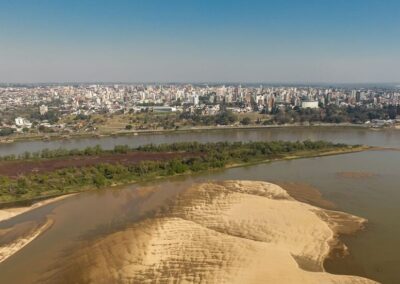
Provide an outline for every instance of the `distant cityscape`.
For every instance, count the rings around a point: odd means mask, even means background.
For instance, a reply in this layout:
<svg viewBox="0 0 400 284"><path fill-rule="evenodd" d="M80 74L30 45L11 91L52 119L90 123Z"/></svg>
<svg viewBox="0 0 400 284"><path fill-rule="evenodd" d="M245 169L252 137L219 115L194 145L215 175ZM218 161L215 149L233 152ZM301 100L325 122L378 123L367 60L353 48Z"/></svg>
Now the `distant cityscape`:
<svg viewBox="0 0 400 284"><path fill-rule="evenodd" d="M55 131L64 130L74 131L82 119L95 115L107 115L151 113L176 113L176 121L193 118L193 116L215 116L225 112L240 115L238 119L234 119L222 124L281 124L319 122L363 124L376 127L396 125L399 121L400 91L399 87L350 88L346 87L264 86L232 85L154 84L84 84L80 85L47 85L25 86L0 86L0 126L2 136L20 132L38 132L51 129ZM63 117L79 117L74 120L75 125L67 124ZM247 114L257 114L252 122L251 117L243 123L243 116ZM126 130L138 129L133 125L126 126ZM96 130L92 121L91 127L84 130ZM140 129L150 129L142 123ZM197 120L200 124L210 125L210 123L202 123ZM158 128L153 125L152 129ZM175 122L174 127L178 127Z"/></svg>

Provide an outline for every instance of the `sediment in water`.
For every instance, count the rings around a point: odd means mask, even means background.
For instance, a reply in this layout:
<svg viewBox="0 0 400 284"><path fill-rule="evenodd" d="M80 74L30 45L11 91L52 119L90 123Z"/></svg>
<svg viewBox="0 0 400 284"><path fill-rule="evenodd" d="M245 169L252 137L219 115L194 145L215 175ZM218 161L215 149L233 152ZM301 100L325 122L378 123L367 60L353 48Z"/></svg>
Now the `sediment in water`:
<svg viewBox="0 0 400 284"><path fill-rule="evenodd" d="M48 218L42 222L38 223L34 222L26 222L16 225L12 228L0 230L0 263L4 261L18 251L28 244L45 231L53 225L53 219Z"/></svg>
<svg viewBox="0 0 400 284"><path fill-rule="evenodd" d="M171 282L216 283L375 283L374 281L355 276L333 275L326 272L322 266L333 245L338 245L337 234L352 232L362 227L366 220L344 213L325 210L293 199L284 189L271 183L250 181L225 181L196 184L186 190L152 217L133 224L125 229L113 233L99 239L84 242L81 247L66 255L49 271L43 275L42 282L72 283L77 282L109 283L113 282L128 283Z"/></svg>

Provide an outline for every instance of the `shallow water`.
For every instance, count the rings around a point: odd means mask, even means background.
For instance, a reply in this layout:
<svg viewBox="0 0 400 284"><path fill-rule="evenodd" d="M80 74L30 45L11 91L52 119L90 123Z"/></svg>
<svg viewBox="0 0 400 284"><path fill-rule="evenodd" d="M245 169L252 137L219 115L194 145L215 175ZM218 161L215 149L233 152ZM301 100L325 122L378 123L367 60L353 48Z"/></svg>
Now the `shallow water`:
<svg viewBox="0 0 400 284"><path fill-rule="evenodd" d="M326 267L328 271L340 274L356 274L377 280L383 283L400 283L400 274L398 270L400 263L400 248L399 244L400 236L400 178L398 167L400 160L400 151L370 151L346 155L278 162L242 168L233 169L207 177L211 179L239 179L262 180L274 182L287 181L305 183L317 188L322 192L324 198L334 202L339 210L363 217L369 220L366 230L351 237L342 238L350 249L351 256L344 259L326 262ZM366 178L342 178L337 173L343 171L355 171L375 173L375 176Z"/></svg>
<svg viewBox="0 0 400 284"><path fill-rule="evenodd" d="M276 162L272 163L212 172L189 177L172 178L168 180L141 185L133 185L117 189L88 192L80 194L21 215L0 224L0 230L29 221L42 222L47 217L52 218L55 222L51 228L10 258L0 264L1 283L28 283L37 281L43 273L52 269L55 262L62 260L64 256L77 249L87 241L122 229L153 214L191 183L212 180L240 179L245 180L261 180L275 182L288 181L308 184L319 189L323 196L337 205L337 209L369 219L368 229L352 237L343 238L349 247L351 255L343 260L327 262L326 267L329 271L346 274L356 274L378 280L384 283L400 283L400 274L398 270L400 263L400 248L398 244L400 237L400 229L398 217L400 213L400 176L397 171L400 160L400 151L369 151L344 155ZM376 131L351 133L347 129L342 132L317 132L313 134L309 130L296 138L295 132L274 134L272 140L279 139L301 140L306 138L327 139L335 137L335 141L350 143L359 143L395 147L400 147L400 132L384 132ZM360 178L344 177L339 172L362 172L375 174ZM246 139L256 140L265 135L252 131ZM236 134L237 139L243 139L243 130ZM213 140L222 139L217 133Z"/></svg>

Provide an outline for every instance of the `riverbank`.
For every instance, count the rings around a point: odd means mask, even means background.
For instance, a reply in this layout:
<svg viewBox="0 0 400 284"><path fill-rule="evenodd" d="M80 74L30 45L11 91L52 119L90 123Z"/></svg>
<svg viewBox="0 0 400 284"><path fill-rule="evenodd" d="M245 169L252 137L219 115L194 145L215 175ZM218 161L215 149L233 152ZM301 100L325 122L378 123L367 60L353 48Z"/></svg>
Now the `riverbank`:
<svg viewBox="0 0 400 284"><path fill-rule="evenodd" d="M107 233L125 228L137 219L136 214L141 214L145 208L151 208L143 215L147 217L154 208L154 203L161 200L166 195L175 200L174 193L191 184L219 180L251 180L272 182L276 184L287 183L303 198L309 199L311 194L304 195L302 190L306 187L319 191L322 197L334 203L337 207L329 208L369 219L365 232L343 237L342 240L349 249L349 256L329 258L323 265L329 273L344 275L356 275L384 283L398 283L399 276L396 264L399 258L396 248L399 234L397 215L398 211L399 193L398 189L399 177L396 171L400 153L396 151L366 151L360 153L322 158L301 159L268 163L247 167L239 167L226 170L218 169L205 173L182 176L104 190L88 192L25 214L3 223L2 228L6 229L19 220L43 220L43 214L50 214L56 222L52 227L9 259L0 265L2 279L10 283L27 283L37 272L48 271L47 267L52 267L52 260L56 258L57 251L70 251L79 250L80 241L74 241L72 248L68 241L82 239L78 236L84 236L83 242L96 237L101 238ZM336 174L344 171L349 172L365 172L376 173L374 177L364 179L342 178ZM399 135L381 135L375 132L383 141L394 140ZM303 202L319 207L328 207L305 199ZM25 276L14 277L16 271L22 270L26 271ZM366 143L371 142L370 135L363 137ZM143 194L144 187L150 188L147 195ZM347 139L347 143L362 142ZM288 190L286 184L280 187ZM295 196L292 191L288 191L291 196ZM98 228L93 235L93 227ZM37 255L33 251L41 251ZM27 266L27 261L33 265ZM395 143L388 143L395 147Z"/></svg>
<svg viewBox="0 0 400 284"><path fill-rule="evenodd" d="M234 159L228 160L224 162L216 160L212 157L206 158L205 163L200 160L192 160L198 162L193 162L189 160L183 162L174 160L170 161L151 161L151 164L147 165L129 163L125 165L132 172L128 172L123 166L122 162L127 163L123 155L119 165L113 166L114 165L107 166L103 164L99 164L100 173L96 168L90 167L86 170L88 176L84 175L84 167L79 170L66 168L67 171L54 172L56 176L51 177L49 173L43 178L35 171L31 181L27 181L26 176L24 179L24 185L30 190L34 190L33 186L37 184L42 190L45 187L44 178L50 182L51 188L55 186L57 181L61 180L60 188L60 192L52 190L43 193L39 196L36 195L31 198L16 198L12 196L8 197L9 201L0 203L0 208L15 206L16 202L25 203L34 198L68 194L113 186L117 186L150 180L157 180L168 177L209 171L215 169L240 167L282 160L290 160L304 158L320 157L365 151L372 147L367 146L327 146L320 149L291 151L284 153L277 153L268 158L264 155L246 154L238 161ZM78 182L76 186L70 183L72 180L76 180L84 178L90 183L85 184ZM11 182L17 183L15 186L19 186L19 179L14 181L11 178L8 182L10 188L14 186ZM238 154L237 149L231 149L229 145L226 145L232 153ZM124 174L118 179L118 174ZM133 174L139 171L139 175ZM247 147L242 149L248 151ZM89 158L93 161L93 156ZM105 177L99 176L104 174ZM201 159L205 159L204 155ZM111 179L107 178L111 175Z"/></svg>
<svg viewBox="0 0 400 284"><path fill-rule="evenodd" d="M50 228L54 221L49 217L48 217L40 223L26 222L5 230L0 229L0 239L5 240L0 243L0 263L4 261L20 250L31 242L40 235ZM29 206L0 209L0 223L27 212L65 199L74 195L75 194L68 194L39 201ZM14 229L18 233L14 236Z"/></svg>
<svg viewBox="0 0 400 284"><path fill-rule="evenodd" d="M243 163L238 163L232 164L225 166L225 169L232 168L249 166L266 163L288 160L293 160L307 158L314 158L328 156L332 156L337 155L354 153L372 150L376 148L374 147L363 145L359 146L355 146L350 148L346 148L324 151L306 151L300 152L294 155L288 155L284 157L254 161Z"/></svg>
<svg viewBox="0 0 400 284"><path fill-rule="evenodd" d="M334 245L338 242L337 235L343 232L361 229L365 223L365 219L341 212L325 210L293 199L284 189L271 183L254 181L223 181L195 184L190 186L160 210L150 217L132 224L126 228L87 241L52 265L53 269L41 276L41 283L51 283L57 279L59 283L67 283L73 279L78 282L145 282L150 280L159 282L253 283L377 283L365 278L346 275L334 275L326 272L322 264Z"/></svg>
<svg viewBox="0 0 400 284"><path fill-rule="evenodd" d="M11 240L7 243L8 242L0 244L0 263L4 261L20 250L22 249L36 238L47 230L52 226L54 222L51 218L47 218L43 223L37 224L28 223L26 224L22 224L21 228L12 228L8 230L4 231L0 230L0 238L2 239ZM14 239L13 233L13 229L17 231L19 230L23 231Z"/></svg>
<svg viewBox="0 0 400 284"><path fill-rule="evenodd" d="M370 129L371 131L375 131L383 129L390 129L388 128L373 128L367 125L361 124L357 124L343 123L339 124L325 123L315 123L311 125L297 124L275 125L255 125L223 126L225 125L217 126L202 126L186 128L170 129L142 130L132 130L130 131L122 130L114 132L100 133L72 133L67 135L63 134L56 134L54 135L46 133L45 135L15 135L0 139L0 144L8 144L16 142L31 141L51 141L75 139L94 138L128 136L146 135L155 134L189 133L203 132L208 131L239 130L273 129L285 128L353 128ZM389 128L394 130L398 130L398 128Z"/></svg>

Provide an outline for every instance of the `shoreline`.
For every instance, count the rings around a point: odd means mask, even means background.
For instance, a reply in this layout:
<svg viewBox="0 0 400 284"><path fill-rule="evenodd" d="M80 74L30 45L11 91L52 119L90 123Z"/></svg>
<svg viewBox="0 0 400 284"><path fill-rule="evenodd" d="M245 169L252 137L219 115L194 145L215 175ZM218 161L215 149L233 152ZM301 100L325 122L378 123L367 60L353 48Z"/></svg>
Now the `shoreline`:
<svg viewBox="0 0 400 284"><path fill-rule="evenodd" d="M274 182L283 189L293 198L299 202L314 206L321 210L316 214L328 224L333 233L331 239L328 241L330 248L321 264L325 272L342 275L344 273L333 273L337 272L328 268L327 262L334 261L341 261L345 257L350 255L349 249L343 239L345 237L353 237L367 229L368 220L360 217L355 218L351 218L352 215L343 211L337 211L337 207L336 204L329 200L324 198L320 191L316 188L306 183L290 182ZM350 275L366 276L355 271Z"/></svg>
<svg viewBox="0 0 400 284"><path fill-rule="evenodd" d="M374 128L370 126L361 124L341 124L319 123L318 124L306 125L291 124L283 125L261 125L239 126L213 126L211 127L205 126L177 129L168 129L144 130L126 131L122 130L117 132L107 133L79 133L64 135L66 134L48 135L40 135L24 137L18 136L12 136L0 139L0 145L12 144L18 142L41 141L56 141L65 140L82 139L95 138L118 137L144 135L150 135L154 134L159 135L177 133L195 133L207 131L217 131L240 130L254 130L294 128L353 128L370 130L371 131L400 130L399 128L393 127L388 127Z"/></svg>
<svg viewBox="0 0 400 284"><path fill-rule="evenodd" d="M47 216L46 221L41 224L39 224L32 229L10 242L0 246L0 264L7 259L19 251L46 231L54 224L54 220ZM58 201L63 200L74 195L74 193L70 193L72 194L63 195L39 201L29 206L25 207L16 207L4 209L0 209L0 224L4 221L6 221L22 214L33 210L53 203ZM0 229L0 238L19 225L14 225L16 226L4 230Z"/></svg>
<svg viewBox="0 0 400 284"><path fill-rule="evenodd" d="M25 235L23 235L16 239L12 242L9 243L4 246L0 246L0 263L4 261L19 251L46 231L53 225L54 221L50 218L48 217L44 223L39 225L33 230L29 232ZM0 232L1 234L1 229Z"/></svg>
<svg viewBox="0 0 400 284"><path fill-rule="evenodd" d="M203 171L196 172L196 174L215 171L216 170L223 170L240 167L244 167L274 162L289 160L303 159L308 158L313 158L337 155L355 153L372 150L374 149L374 147L363 145L361 146L336 150L331 150L319 152L317 150L316 152L308 151L294 155L287 156L273 159L260 160L234 164L229 164L222 168L214 169L207 169ZM23 206L13 206L18 203L25 204L33 202L37 199L42 200L46 200L53 197L56 198L73 194L81 193L95 189L95 190L99 190L99 188L90 187L86 187L82 190L71 190L70 192L62 193L56 196L52 195L47 197L46 195L34 198L18 200L0 203L0 215L1 217L2 208L8 209L11 208L19 207L26 208ZM184 173L171 175L167 176L154 176L141 179L141 180L125 182L116 182L109 186L100 189L117 187L118 186L126 186L132 184L136 184L140 182L144 182L152 180L157 180L157 181L177 176L188 176L194 173L189 171Z"/></svg>
<svg viewBox="0 0 400 284"><path fill-rule="evenodd" d="M94 240L82 248L84 256L88 256L95 262L110 258L110 263L114 264L113 258L119 259L121 252L127 261L144 261L137 269L125 271L121 274L130 277L142 274L149 261L163 267L163 271L158 272L153 276L158 277L160 273L165 273L171 260L163 256L175 255L175 238L179 249L183 244L189 254L192 247L198 247L202 253L191 256L199 259L199 265L206 265L206 270L222 271L226 274L224 279L246 282L263 283L288 275L288 280L281 283L295 283L293 279L306 283L322 282L327 283L351 283L355 280L359 283L377 283L361 276L339 275L332 274L325 269L325 262L335 250L347 253L347 248L340 239L342 235L353 235L364 229L367 220L344 212L324 208L324 198L315 194L315 189L310 186L297 184L279 185L267 182L238 180L199 182L190 186L177 196L176 200L150 219L136 223L127 230L118 231ZM51 227L54 221L48 217L45 222L36 225L35 229L0 248L0 263L20 250ZM202 264L203 251L211 244L219 252L215 257L223 255L223 259L237 259L237 263L224 263L223 267L210 265L206 258ZM150 260L144 260L127 249L136 235L143 251L139 254L152 255ZM67 257L66 263L85 267L87 263L80 263L80 248ZM187 264L186 254L178 254L172 262L182 262L182 270ZM88 273L97 279L103 273L88 265ZM116 255L107 256L108 246L117 242ZM28 210L68 197L64 195L47 201ZM271 267L266 273L263 269L265 262ZM204 276L211 281L217 280L212 276ZM210 250L208 257L212 257L214 250ZM243 254L247 261L240 260ZM181 234L188 234L184 239ZM158 249L152 253L154 246ZM234 248L229 246L235 242ZM160 249L166 250L160 254Z"/></svg>
<svg viewBox="0 0 400 284"><path fill-rule="evenodd" d="M143 282L147 280L176 282L200 280L213 283L377 283L371 279L350 275L334 275L324 270L324 261L332 250L333 244L339 242L337 236L342 233L355 231L367 220L344 212L326 210L294 199L286 190L279 186L268 182L239 180L227 180L196 183L189 186L164 208L151 217L136 222L125 228L91 239L67 254L64 258L54 264L55 269L42 279L52 282L60 277L96 283L100 279L106 282Z"/></svg>
<svg viewBox="0 0 400 284"><path fill-rule="evenodd" d="M2 209L0 209L0 222L8 220L14 217L27 212L41 207L50 204L67 198L76 194L78 193L69 193L65 194L51 197L32 203L32 205L28 206L20 206L10 207ZM30 201L32 200L23 200L25 202Z"/></svg>
<svg viewBox="0 0 400 284"><path fill-rule="evenodd" d="M344 212L327 210L331 204L322 204L326 200L321 196L315 196L311 191L311 198L309 192L304 195L308 198L294 194L283 185L278 183L287 194L297 202L316 208L316 214L321 220L327 224L331 231L331 234L325 243L330 248L321 255L321 273L327 273L334 276L325 267L325 262L332 257L333 253L340 253L345 256L348 251L346 246L340 238L344 235L353 235L364 229L367 220L360 218L351 220L348 216L353 216ZM47 222L29 235L19 238L14 242L9 245L0 248L0 263L17 252L51 227L51 223ZM266 160L248 163L227 166L225 169L230 168L247 166L277 161L305 158L311 158L350 153L369 150L372 148L364 145L356 149L330 151L305 156L297 155L271 160ZM65 198L75 194L68 194L44 200L27 207L6 209L0 210L0 222L34 209ZM300 258L294 258L300 270L309 271L315 271L315 265L309 262L308 258L298 257ZM351 229L352 224L348 230L343 226L343 222L358 221L359 226L355 229ZM2 219L1 216L2 211L10 211L16 214ZM342 221L331 217L330 214L338 214L342 217ZM158 177L157 180L162 180L170 177ZM304 194L305 186L299 192ZM291 186L296 189L296 184ZM192 173L186 173L185 175L189 175ZM366 283L376 283L371 281ZM119 184L123 186L127 184Z"/></svg>

